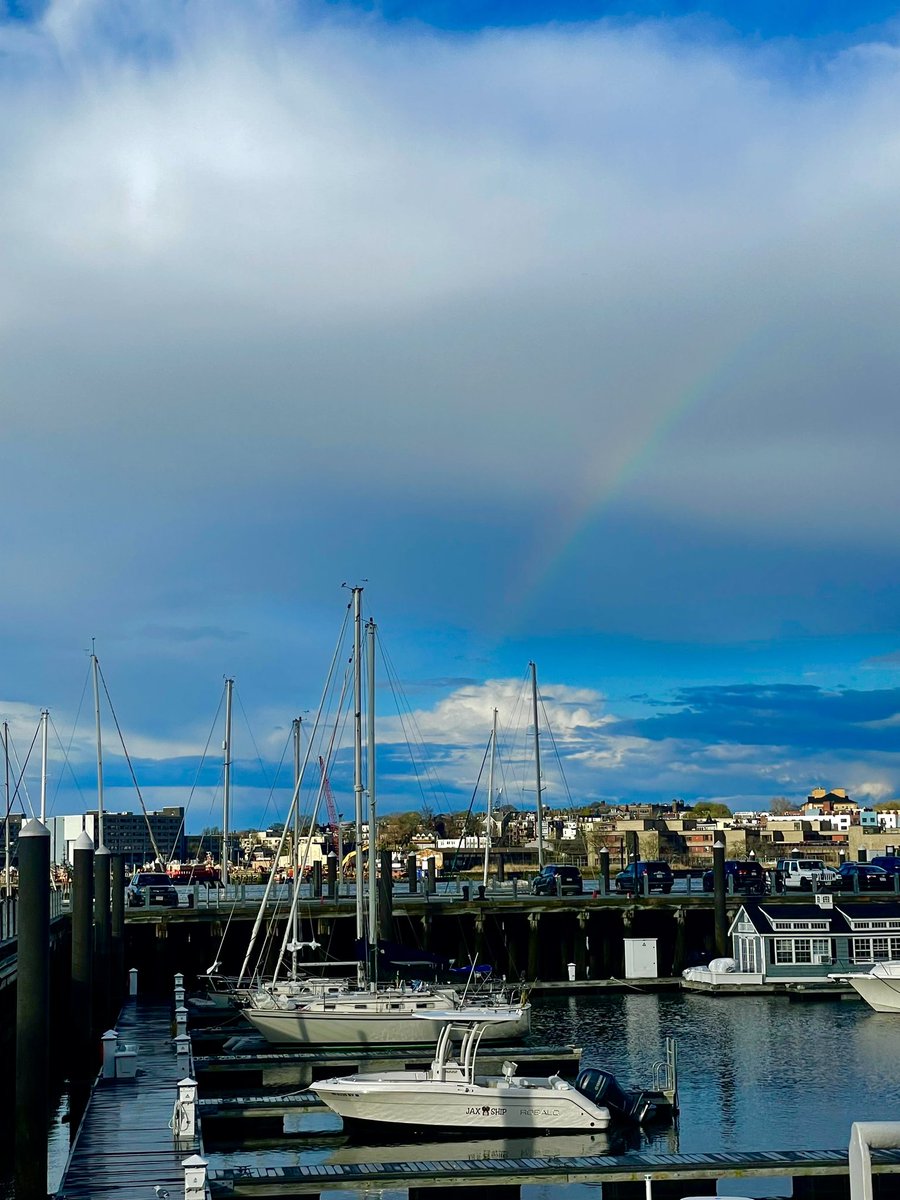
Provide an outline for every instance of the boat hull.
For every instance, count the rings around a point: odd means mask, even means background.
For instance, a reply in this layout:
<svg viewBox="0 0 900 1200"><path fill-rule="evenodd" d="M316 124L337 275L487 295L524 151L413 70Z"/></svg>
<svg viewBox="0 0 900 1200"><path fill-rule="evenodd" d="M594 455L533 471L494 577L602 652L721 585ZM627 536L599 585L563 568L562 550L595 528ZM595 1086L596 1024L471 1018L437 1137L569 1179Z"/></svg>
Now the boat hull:
<svg viewBox="0 0 900 1200"><path fill-rule="evenodd" d="M255 1030L272 1044L327 1045L389 1045L393 1046L433 1044L446 1020L437 1018L433 1021L420 1015L413 1016L412 1012L370 1011L326 1012L246 1008L242 1013ZM492 1023L484 1034L485 1041L506 1041L522 1039L530 1030L531 1008L527 1005L521 1009L512 1010L510 1019Z"/></svg>
<svg viewBox="0 0 900 1200"><path fill-rule="evenodd" d="M332 1110L347 1121L447 1130L524 1131L605 1130L610 1122L609 1110L593 1105L570 1085L561 1082L560 1090L535 1081L520 1081L514 1086L505 1082L486 1087L464 1082L440 1082L426 1078L422 1073L408 1072L404 1075L387 1073L382 1076L352 1076L317 1082L313 1088Z"/></svg>
<svg viewBox="0 0 900 1200"><path fill-rule="evenodd" d="M900 1013L900 977L887 978L869 975L847 976L849 983L874 1011L878 1012L895 1013Z"/></svg>

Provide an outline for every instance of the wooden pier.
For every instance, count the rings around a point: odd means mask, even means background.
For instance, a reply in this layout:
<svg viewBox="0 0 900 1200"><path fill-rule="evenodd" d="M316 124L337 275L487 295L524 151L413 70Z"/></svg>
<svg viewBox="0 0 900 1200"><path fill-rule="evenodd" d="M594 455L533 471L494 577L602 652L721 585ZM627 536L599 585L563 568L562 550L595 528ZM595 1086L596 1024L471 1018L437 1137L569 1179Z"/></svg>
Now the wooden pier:
<svg viewBox="0 0 900 1200"><path fill-rule="evenodd" d="M116 1026L120 1041L137 1051L138 1072L135 1080L97 1080L76 1138L55 1200L153 1200L156 1186L168 1191L173 1199L184 1195L183 1159L200 1152L199 1138L176 1140L170 1127L180 1074L172 1040L170 1004L129 1000L123 1008Z"/></svg>

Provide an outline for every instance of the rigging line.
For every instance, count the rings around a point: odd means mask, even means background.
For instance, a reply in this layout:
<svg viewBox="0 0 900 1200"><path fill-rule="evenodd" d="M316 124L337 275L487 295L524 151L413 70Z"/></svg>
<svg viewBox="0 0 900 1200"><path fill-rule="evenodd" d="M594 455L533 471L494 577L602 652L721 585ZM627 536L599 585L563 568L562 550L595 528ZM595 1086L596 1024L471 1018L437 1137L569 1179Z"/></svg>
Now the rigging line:
<svg viewBox="0 0 900 1200"><path fill-rule="evenodd" d="M84 800L84 796L76 777L69 764L69 759L74 738L91 675L91 668L89 664L85 679L84 684L72 728L68 749L64 748L60 736L50 716L50 722L53 727L61 749L63 753L65 765L69 766L69 769L78 790ZM59 776L54 794L54 803L62 783L62 775Z"/></svg>
<svg viewBox="0 0 900 1200"><path fill-rule="evenodd" d="M266 820L273 797L274 791L274 781L270 782L244 706L239 692L235 687L234 691L237 697L239 707L249 734L256 756L261 775L268 788L268 794L265 807L262 814L262 825L266 826ZM286 752L286 747L282 757L282 763Z"/></svg>
<svg viewBox="0 0 900 1200"><path fill-rule="evenodd" d="M539 700L545 721L545 727L549 735L568 800L569 804L570 815L575 810L556 739L542 698L539 693Z"/></svg>
<svg viewBox="0 0 900 1200"><path fill-rule="evenodd" d="M8 744L16 761L16 765L20 768L20 774L14 790L11 795L6 810L6 818L8 819L23 781L24 775L40 729L39 725L33 737L24 765L20 764L16 750L11 738L8 738ZM24 790L31 812L32 818L34 818L34 811L26 783ZM22 804L22 813L26 816L24 804Z"/></svg>
<svg viewBox="0 0 900 1200"><path fill-rule="evenodd" d="M51 727L56 737L57 742L63 755L63 764L68 770L83 802L87 802L77 777L72 769L66 749L63 745L59 734L51 715L49 719ZM57 787L53 797L55 799L61 785L62 773L57 782Z"/></svg>
<svg viewBox="0 0 900 1200"><path fill-rule="evenodd" d="M410 703L404 692L396 669L379 631L376 635L403 733L410 751L410 757L423 804L428 805L418 766L412 752L414 744L421 754L423 770L430 780L434 795L441 794L444 809L450 805L443 786L433 767L426 760L426 745L419 729ZM413 728L413 735L409 733L407 723Z"/></svg>
<svg viewBox="0 0 900 1200"><path fill-rule="evenodd" d="M148 812L133 767L110 695L103 672L98 660L95 659L98 671L107 701L138 798L141 806L155 858L155 861L163 862L149 818Z"/></svg>
<svg viewBox="0 0 900 1200"><path fill-rule="evenodd" d="M280 858L285 844L288 827L294 816L295 808L299 803L300 792L314 739L317 735L338 659L343 645L350 617L351 605L347 604L344 618L329 667L321 700L316 715L306 755L301 767L300 776L296 781L290 806L275 857ZM242 981L254 951L256 940L262 925L264 909L268 901L274 876L270 873L258 913L253 926L238 978L238 984Z"/></svg>
<svg viewBox="0 0 900 1200"><path fill-rule="evenodd" d="M199 781L200 775L203 769L209 748L221 711L224 700L224 685L220 695L218 707L214 716L203 752L185 805L182 819L174 839L170 853L166 861L170 862L174 857L176 847L186 827L186 818ZM200 849L205 835L201 835L201 840L198 846L198 859Z"/></svg>
<svg viewBox="0 0 900 1200"><path fill-rule="evenodd" d="M472 812L487 758L490 751L491 742L490 738L485 749L467 812L461 826L461 830L452 862L451 869L456 872L459 853L461 848L463 839L467 836L466 831L469 817ZM447 886L445 890L449 890L449 877L446 881Z"/></svg>

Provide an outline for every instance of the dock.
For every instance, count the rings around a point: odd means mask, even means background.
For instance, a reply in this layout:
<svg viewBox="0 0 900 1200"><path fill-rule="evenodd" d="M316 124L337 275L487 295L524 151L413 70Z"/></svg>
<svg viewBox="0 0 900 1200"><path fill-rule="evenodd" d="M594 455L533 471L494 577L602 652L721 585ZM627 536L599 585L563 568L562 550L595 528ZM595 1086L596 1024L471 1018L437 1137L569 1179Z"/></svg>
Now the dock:
<svg viewBox="0 0 900 1200"><path fill-rule="evenodd" d="M184 1195L184 1159L201 1152L199 1138L175 1140L170 1127L180 1074L172 1042L171 1005L134 1000L125 1002L116 1025L121 1042L138 1051L138 1074L134 1080L97 1079L69 1157L56 1200L145 1200L154 1197L155 1186L169 1191L173 1198Z"/></svg>

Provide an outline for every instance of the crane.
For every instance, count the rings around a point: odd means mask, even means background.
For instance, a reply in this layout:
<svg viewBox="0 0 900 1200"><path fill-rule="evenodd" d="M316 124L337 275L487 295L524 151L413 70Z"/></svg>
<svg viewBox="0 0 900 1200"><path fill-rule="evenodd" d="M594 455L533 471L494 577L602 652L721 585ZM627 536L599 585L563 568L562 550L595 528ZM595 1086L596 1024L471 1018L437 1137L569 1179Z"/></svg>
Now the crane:
<svg viewBox="0 0 900 1200"><path fill-rule="evenodd" d="M332 830L336 832L339 824L339 818L334 797L327 772L324 758L319 756L318 761L322 779L322 789L324 796L328 813L329 821Z"/></svg>

